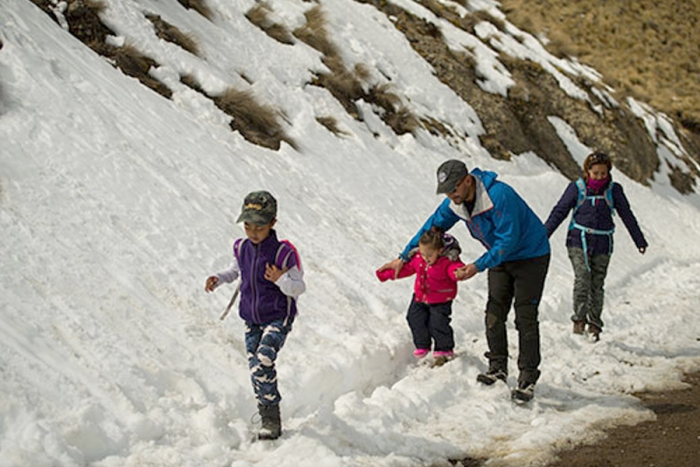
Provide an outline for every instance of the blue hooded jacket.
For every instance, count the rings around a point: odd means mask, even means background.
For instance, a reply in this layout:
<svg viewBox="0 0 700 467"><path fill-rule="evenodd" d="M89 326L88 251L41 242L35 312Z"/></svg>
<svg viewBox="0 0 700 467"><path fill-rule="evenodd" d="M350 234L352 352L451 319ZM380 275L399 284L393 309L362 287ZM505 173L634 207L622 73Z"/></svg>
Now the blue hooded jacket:
<svg viewBox="0 0 700 467"><path fill-rule="evenodd" d="M507 262L535 258L551 253L546 229L541 221L514 189L505 183L498 181L496 173L475 168L470 172L476 183L476 192L475 203L471 215L464 204L456 205L448 197L443 201L411 240L400 256L402 259L407 257L409 251L417 246L420 235L434 227L447 231L460 220L465 223L472 237L480 241L487 251L473 263L480 272Z"/></svg>

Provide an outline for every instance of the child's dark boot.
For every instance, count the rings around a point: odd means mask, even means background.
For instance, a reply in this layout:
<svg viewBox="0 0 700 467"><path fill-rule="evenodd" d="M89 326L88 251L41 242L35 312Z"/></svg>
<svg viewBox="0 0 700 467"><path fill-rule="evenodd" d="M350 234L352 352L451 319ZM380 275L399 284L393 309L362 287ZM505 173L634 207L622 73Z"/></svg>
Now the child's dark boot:
<svg viewBox="0 0 700 467"><path fill-rule="evenodd" d="M258 434L258 439L263 440L273 440L279 438L281 434L281 422L279 404L269 405L259 404L258 409L262 419L262 426Z"/></svg>

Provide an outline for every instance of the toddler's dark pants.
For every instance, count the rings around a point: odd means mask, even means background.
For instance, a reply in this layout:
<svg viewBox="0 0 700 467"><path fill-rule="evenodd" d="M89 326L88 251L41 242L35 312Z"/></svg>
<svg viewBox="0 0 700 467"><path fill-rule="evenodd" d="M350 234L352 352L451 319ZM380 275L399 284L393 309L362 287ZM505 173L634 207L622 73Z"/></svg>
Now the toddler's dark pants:
<svg viewBox="0 0 700 467"><path fill-rule="evenodd" d="M416 348L431 349L431 345L434 341L433 351L450 351L454 349L454 338L451 324L452 301L442 303L434 304L421 303L416 301L414 296L408 310L407 316L407 320L413 336L413 341Z"/></svg>

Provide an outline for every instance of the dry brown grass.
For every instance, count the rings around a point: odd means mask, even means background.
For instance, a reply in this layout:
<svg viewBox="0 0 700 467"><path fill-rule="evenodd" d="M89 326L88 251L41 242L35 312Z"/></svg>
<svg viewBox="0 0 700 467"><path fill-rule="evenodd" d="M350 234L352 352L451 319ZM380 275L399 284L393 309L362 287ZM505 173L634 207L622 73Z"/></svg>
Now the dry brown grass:
<svg viewBox="0 0 700 467"><path fill-rule="evenodd" d="M204 17L211 21L214 16L213 12L204 0L178 0L178 2L186 8L195 10Z"/></svg>
<svg viewBox="0 0 700 467"><path fill-rule="evenodd" d="M316 116L316 121L322 125L336 136L344 136L348 134L348 133L340 129L338 122L336 118L332 116Z"/></svg>
<svg viewBox="0 0 700 467"><path fill-rule="evenodd" d="M278 150L282 141L286 142L296 149L296 144L285 133L279 122L281 115L279 111L270 105L260 103L250 90L241 91L234 88L230 88L221 95L213 98L217 106L228 115L232 116L231 128L240 132L248 141L271 149Z"/></svg>
<svg viewBox="0 0 700 467"><path fill-rule="evenodd" d="M124 46L115 48L111 57L115 61L117 66L127 75L135 77L148 73L149 69L157 64L157 62L141 53L135 46L127 42Z"/></svg>
<svg viewBox="0 0 700 467"><path fill-rule="evenodd" d="M431 117L426 117L421 120L421 126L431 133L433 135L437 136L441 136L449 140L455 136L454 132L448 127L443 123Z"/></svg>
<svg viewBox="0 0 700 467"><path fill-rule="evenodd" d="M129 76L135 77L143 84L168 99L172 96L172 91L162 83L151 76L149 72L151 68L158 66L156 61L146 56L129 43L119 48L106 43L107 36L116 34L102 22L99 15L105 10L105 3L100 0L68 0L64 16L71 34L97 53L111 60L113 64ZM55 21L55 16L52 11L52 3L48 0L30 0L44 11Z"/></svg>
<svg viewBox="0 0 700 467"><path fill-rule="evenodd" d="M191 34L187 34L178 29L177 27L163 20L159 15L147 14L146 17L154 26L158 37L164 40L175 44L194 55L199 55L199 47Z"/></svg>
<svg viewBox="0 0 700 467"><path fill-rule="evenodd" d="M352 117L359 120L360 116L356 102L362 99L374 105L379 109L378 113L381 119L398 134L415 131L422 124L403 103L400 96L389 91L388 85L370 86L366 92L371 75L369 68L365 65L359 64L352 69L348 69L341 58L335 45L331 42L326 30L326 19L320 5L316 5L305 13L306 23L294 31L294 35L307 44L324 54L322 60L331 72L319 74L313 79L312 84L325 88L335 97Z"/></svg>
<svg viewBox="0 0 700 467"><path fill-rule="evenodd" d="M190 74L180 75L180 82L192 89L207 97L209 97L205 91L201 86L194 76Z"/></svg>
<svg viewBox="0 0 700 467"><path fill-rule="evenodd" d="M391 90L392 86L388 84L381 84L383 85L374 86L369 90L368 97L368 101L384 109L395 111L399 109L402 104L402 100L400 96Z"/></svg>
<svg viewBox="0 0 700 467"><path fill-rule="evenodd" d="M408 107L401 105L397 111L388 114L384 116L384 120L392 129L397 135L400 135L408 133L413 133L418 129L422 127L421 122L416 115L412 113Z"/></svg>
<svg viewBox="0 0 700 467"><path fill-rule="evenodd" d="M317 83L328 89L335 95L347 101L354 101L362 97L364 93L361 82L355 72L347 69L339 56L335 55L323 57L323 62L331 71L331 73L320 75Z"/></svg>
<svg viewBox="0 0 700 467"><path fill-rule="evenodd" d="M392 91L392 87L388 84L384 84L371 87L369 91L363 98L368 102L380 108L381 110L380 115L383 121L392 128L395 133L399 135L412 132L421 126L421 124L417 117L411 113L409 109L404 105L403 100L399 95Z"/></svg>
<svg viewBox="0 0 700 467"><path fill-rule="evenodd" d="M218 108L231 117L230 128L234 131L238 131L248 142L274 150L280 149L282 140L294 148L298 149L296 142L287 135L279 122L283 116L281 112L270 105L260 103L250 90L243 91L233 88L229 88L222 94L217 96L211 95L205 91L195 77L190 74L180 76L180 81L187 86L213 101Z"/></svg>
<svg viewBox="0 0 700 467"><path fill-rule="evenodd" d="M319 51L325 56L330 57L337 57L338 53L337 49L328 36L325 26L326 24L326 19L322 9L321 5L316 5L305 12L306 23L302 26L294 30L293 34L298 38L310 46Z"/></svg>
<svg viewBox="0 0 700 467"><path fill-rule="evenodd" d="M246 14L249 21L261 29L270 37L284 44L292 45L295 43L292 33L284 27L284 26L274 22L270 17L272 10L271 6L265 2L256 3Z"/></svg>
<svg viewBox="0 0 700 467"><path fill-rule="evenodd" d="M479 139L482 145L489 153L493 158L500 160L511 160L511 152L506 148L501 143L498 138L493 135L489 134L481 135L480 134Z"/></svg>
<svg viewBox="0 0 700 467"><path fill-rule="evenodd" d="M477 10L470 13L463 17L458 14L457 9L452 6L448 3L442 2L438 0L421 0L422 4L436 15L448 21L457 27L471 34L474 34L474 27L482 21L490 22L503 32L505 29L505 23L501 20L492 16L487 10ZM453 2L468 8L466 0Z"/></svg>
<svg viewBox="0 0 700 467"><path fill-rule="evenodd" d="M529 32L543 34L552 41L547 48L562 56L571 55L601 72L608 83L615 86L618 97L633 96L674 117L690 130L700 134L700 26L697 21L700 16L700 0L637 0L633 2L606 2L591 0L564 2L549 0L502 0L502 5L510 21Z"/></svg>
<svg viewBox="0 0 700 467"><path fill-rule="evenodd" d="M118 47L104 46L107 52L107 56L112 59L117 67L123 71L126 75L136 78L143 84L168 99L172 96L172 92L169 88L149 74L150 69L158 65L156 61L146 56L131 44L127 43L122 47Z"/></svg>
<svg viewBox="0 0 700 467"><path fill-rule="evenodd" d="M105 41L105 38L109 35L116 35L113 31L103 24L99 17L106 7L104 2L99 0L68 0L64 14L70 33L82 42L98 53L102 53L101 48ZM51 0L30 0L36 5L50 16L52 20L56 21Z"/></svg>
<svg viewBox="0 0 700 467"><path fill-rule="evenodd" d="M235 118L243 120L256 127L267 134L274 134L279 132L279 127L277 120L279 113L272 106L261 104L257 101L251 91L241 91L234 88L229 88L223 95L218 98L218 102L227 113Z"/></svg>
<svg viewBox="0 0 700 467"><path fill-rule="evenodd" d="M377 108L379 117L398 135L415 131L421 124L417 117L404 105L403 100L399 95L391 91L390 85L386 84L371 86L367 92L362 85L369 78L369 72L365 66L359 65L352 70L347 70L338 56L324 58L324 63L331 69L331 73L319 75L312 83L328 89L352 117L359 120L360 116L356 104L357 100L364 100Z"/></svg>

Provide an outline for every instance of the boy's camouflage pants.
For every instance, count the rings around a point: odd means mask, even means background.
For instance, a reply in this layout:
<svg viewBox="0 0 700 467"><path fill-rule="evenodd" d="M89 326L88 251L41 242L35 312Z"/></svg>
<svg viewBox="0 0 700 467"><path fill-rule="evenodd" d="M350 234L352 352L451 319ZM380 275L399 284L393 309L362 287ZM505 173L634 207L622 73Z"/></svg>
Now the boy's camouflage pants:
<svg viewBox="0 0 700 467"><path fill-rule="evenodd" d="M278 389L275 363L278 354L292 328L292 320L277 320L263 324L254 324L246 321L245 343L253 388L260 405L274 405L279 403L281 399Z"/></svg>

